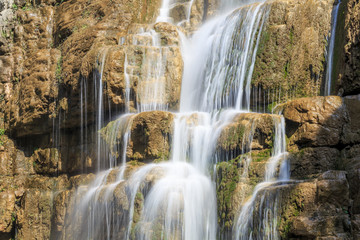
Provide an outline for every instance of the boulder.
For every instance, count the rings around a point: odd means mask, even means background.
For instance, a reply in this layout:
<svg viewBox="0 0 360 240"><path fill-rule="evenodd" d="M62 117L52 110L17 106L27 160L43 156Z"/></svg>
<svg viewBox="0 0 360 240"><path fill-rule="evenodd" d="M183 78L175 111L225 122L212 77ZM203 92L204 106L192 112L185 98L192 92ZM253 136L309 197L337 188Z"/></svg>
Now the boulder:
<svg viewBox="0 0 360 240"><path fill-rule="evenodd" d="M292 178L300 179L309 178L330 170L335 170L340 168L340 152L336 148L320 147L315 148L304 148L298 151L299 152L290 153L289 159L291 166L291 170L290 168Z"/></svg>
<svg viewBox="0 0 360 240"><path fill-rule="evenodd" d="M170 156L172 134L173 130L173 124L174 114L169 112L155 111L145 112L128 116L126 115L115 121L108 124L105 128L100 131L103 138L107 143L114 156L119 158L124 146L122 146L123 142L123 137L128 130L130 135L126 149L126 157L130 160L135 160L143 162L147 162L157 160L168 160Z"/></svg>
<svg viewBox="0 0 360 240"><path fill-rule="evenodd" d="M306 147L335 146L339 144L341 139L343 125L348 121L345 107L344 107L342 98L333 96L325 97L302 98L291 101L282 106L284 115L286 122L286 133L290 141L290 145L295 144L300 147Z"/></svg>
<svg viewBox="0 0 360 240"><path fill-rule="evenodd" d="M246 113L241 113L236 116L228 125L224 126L222 130L218 139L217 150L228 154L233 153L234 158L242 153L246 153L252 150L262 150L271 148L273 146L274 122L274 118L278 118L278 116L268 114Z"/></svg>

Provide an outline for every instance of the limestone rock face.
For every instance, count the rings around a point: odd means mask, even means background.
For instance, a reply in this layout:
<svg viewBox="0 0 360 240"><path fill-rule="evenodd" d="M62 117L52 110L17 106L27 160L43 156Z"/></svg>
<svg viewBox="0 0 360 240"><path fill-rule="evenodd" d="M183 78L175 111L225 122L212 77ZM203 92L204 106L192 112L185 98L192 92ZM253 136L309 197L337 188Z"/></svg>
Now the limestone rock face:
<svg viewBox="0 0 360 240"><path fill-rule="evenodd" d="M108 126L102 129L102 136L109 146L114 156L119 157L119 152L122 152L124 148L119 144L123 144L123 137L127 130L129 131L130 137L128 144L125 148L126 149L126 157L130 160L137 160L143 162L147 162L157 160L168 160L170 156L171 145L173 129L173 122L174 116L171 112L151 111L132 115L126 120L120 118L114 122L109 123ZM125 126L125 129L119 128L122 122Z"/></svg>
<svg viewBox="0 0 360 240"><path fill-rule="evenodd" d="M355 95L353 96L348 96L344 98L344 106L346 107L347 111L348 120L346 124L344 125L343 134L341 140L342 143L348 145L353 144L360 143L360 128L359 130L360 122L360 95Z"/></svg>
<svg viewBox="0 0 360 240"><path fill-rule="evenodd" d="M331 97L323 97L305 98L297 99L288 103L283 106L283 113L286 120L287 130L287 135L290 139L291 143L293 143L303 147L308 146L318 147L321 146L334 146L340 143L342 132L342 128L347 119L345 107L343 107L343 100L339 97L329 96Z"/></svg>
<svg viewBox="0 0 360 240"><path fill-rule="evenodd" d="M321 79L323 78L324 72L325 48L326 44L325 37L330 33L331 13L334 1L323 0L317 1L305 0L307 1L272 1L265 3L271 5L268 20L265 24L260 41L252 81L253 87L262 91L262 94L258 100L261 103L265 101L277 102L296 97L315 96L320 94Z"/></svg>
<svg viewBox="0 0 360 240"><path fill-rule="evenodd" d="M268 114L242 113L235 117L231 123L223 128L218 141L218 150L226 152L235 152L239 154L242 152L245 153L251 150L263 150L269 148L272 142L274 123L274 119L272 118L277 118L278 116ZM252 137L251 143L247 140Z"/></svg>
<svg viewBox="0 0 360 240"><path fill-rule="evenodd" d="M129 144L129 148L133 151L129 151L129 149L127 154L131 156L130 159L142 160L151 159L162 159L164 160L169 159L170 151L171 136L173 131L173 127L172 127L174 115L167 112L145 112L139 114L135 116L132 123L132 127L131 140Z"/></svg>
<svg viewBox="0 0 360 240"><path fill-rule="evenodd" d="M324 97L302 98L291 101L279 107L282 109L287 125L287 135L290 141L290 146L296 144L299 148L306 147L335 146L340 144L344 146L358 144L360 141L358 128L360 115L358 110L360 101L358 94L353 96L348 96L344 98L332 96Z"/></svg>
<svg viewBox="0 0 360 240"><path fill-rule="evenodd" d="M288 147L290 151L291 173L294 178L301 179L317 178L317 190L316 201L330 201L341 207L342 211L338 209L339 216L332 215L334 208L327 204L330 208L328 212L324 209L317 209L320 215L325 214L323 219L312 219L308 213L302 218L297 218L292 222L295 232L291 233L297 236L317 237L319 233L323 236L333 236L334 227L339 231L336 236L347 239L355 239L359 234L358 226L359 196L359 152L358 121L360 114L358 108L360 101L358 95L343 98L337 97L319 97L298 99L287 103L282 106L287 125ZM343 224L339 227L337 223ZM324 225L328 227L322 229Z"/></svg>
<svg viewBox="0 0 360 240"><path fill-rule="evenodd" d="M339 168L340 160L340 152L337 148L321 147L314 148L306 148L302 149L298 152L292 153L290 154L291 172L291 178L297 178L301 179L305 178L309 178L313 175L315 176L326 171L335 169Z"/></svg>
<svg viewBox="0 0 360 240"><path fill-rule="evenodd" d="M351 223L349 212L350 203L349 198L349 189L345 173L340 171L329 171L324 173L317 179L312 181L292 184L281 194L281 213L283 217L280 221L280 230L282 238L295 238L299 239L303 238L312 239L328 239L330 238L351 239L350 231Z"/></svg>
<svg viewBox="0 0 360 240"><path fill-rule="evenodd" d="M344 69L343 76L340 76L341 82L342 91L344 95L350 95L359 94L360 92L360 44L359 40L360 36L360 3L355 0L350 0L343 3L348 5L344 7L346 9L344 18L345 30L343 30L344 42L343 41L344 47L343 49L344 53L344 59L345 64ZM342 28L342 26L338 28Z"/></svg>
<svg viewBox="0 0 360 240"><path fill-rule="evenodd" d="M15 219L15 213L16 215L15 208L15 195L13 191L2 191L0 194L0 207L1 211L0 224L0 235L6 233L10 234L12 230Z"/></svg>
<svg viewBox="0 0 360 240"><path fill-rule="evenodd" d="M14 18L22 24L17 24L12 18L10 23L14 25L8 37L1 36L1 92L4 105L4 120L11 130L13 135L19 137L30 135L50 133L53 126L53 119L58 117L61 112L69 113L59 122L70 128L79 125L77 120L80 115L79 102L80 80L82 76L92 78L96 57L102 45L117 45L119 34L125 34L128 26L133 22L151 22L157 14L157 9L161 1L119 1L115 3L100 1L89 2L84 0L75 2L67 1L59 4L54 1L38 1L33 3L22 1L15 2L5 1L3 8L8 12L14 12Z"/></svg>

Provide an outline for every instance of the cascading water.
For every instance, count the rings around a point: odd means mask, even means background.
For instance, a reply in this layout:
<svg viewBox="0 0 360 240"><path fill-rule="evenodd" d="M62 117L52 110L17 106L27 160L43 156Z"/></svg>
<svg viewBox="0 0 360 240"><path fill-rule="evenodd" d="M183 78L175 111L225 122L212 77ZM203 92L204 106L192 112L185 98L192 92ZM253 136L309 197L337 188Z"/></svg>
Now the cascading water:
<svg viewBox="0 0 360 240"><path fill-rule="evenodd" d="M287 152L286 151L285 128L284 118L281 116L277 116L273 118L275 125L274 146L272 156L269 160L266 166L264 181L258 184L255 188L251 198L242 206L233 230L234 234L234 239L246 240L249 239L280 239L277 228L278 226L279 206L276 194L271 192L272 191L271 187L289 181L290 176L289 175L288 163L286 159Z"/></svg>
<svg viewBox="0 0 360 240"><path fill-rule="evenodd" d="M164 57L158 35L154 31L142 29L132 33L130 39L124 39L119 43L144 47L148 52L142 62L146 65L142 79L138 79L138 90L135 104L131 104L131 88L136 79L134 69L135 61L125 52L125 114L99 132L107 144L110 169L97 175L94 181L87 187L79 187L74 198L75 210L68 224L70 228L65 235L71 231L73 238L86 239L207 239L216 239L218 234L215 184L210 175L214 165L219 160L216 147L223 128L232 122L235 117L250 110L250 83L260 36L269 11L269 5L260 2L235 8L230 12L225 12L205 25L189 40L183 41L182 48L184 71L180 104L180 113L175 114L171 156L169 162L156 164L148 164L135 170L126 167L128 143L131 135L132 118L137 115L128 113L161 110L167 111L167 100L162 92L165 87ZM260 193L267 186L276 183L277 168L282 164L280 179L287 179L285 154L284 121L281 117L274 117L275 133L274 152L267 166L265 181L256 187L252 199L243 206L234 231L236 239L248 239L254 234L247 229L251 225L255 215L254 204ZM170 0L164 0L157 21L172 22L170 11L177 3ZM98 94L97 130L103 128L103 116L99 115L102 110L102 95ZM189 21L192 1L189 1L188 15L180 21ZM100 85L106 53L100 66ZM246 145L250 145L253 131L250 131ZM268 218L261 218L261 224L270 223ZM264 205L267 210L272 209L276 210L276 206ZM271 233L275 240L277 238L275 229ZM224 9L228 10L230 5L226 3ZM246 162L251 163L251 157ZM193 54L196 48L197 55Z"/></svg>
<svg viewBox="0 0 360 240"><path fill-rule="evenodd" d="M193 45L188 47L184 52L184 59L185 65L182 94L181 99L181 111L192 111L197 110L209 112L227 108L243 109L249 111L250 103L250 84L259 40L264 22L267 16L268 7L262 4L253 4L241 8L227 15L226 14L212 20L203 26L193 37ZM192 53L195 51L200 53L194 57Z"/></svg>
<svg viewBox="0 0 360 240"><path fill-rule="evenodd" d="M331 26L332 26L331 30L329 43L328 47L327 60L326 71L325 88L324 95L328 97L331 93L332 75L333 71L334 51L335 44L336 30L338 15L339 8L341 3L341 1L339 0L337 4L335 6L333 10L332 17L332 22Z"/></svg>
<svg viewBox="0 0 360 240"><path fill-rule="evenodd" d="M191 10L194 0L185 0L181 1L175 0L162 0L162 5L160 9L160 13L156 20L156 22L168 22L173 23L179 26L183 26L184 24L189 23L191 15ZM185 18L175 19L171 17L170 17L173 10L181 11L183 13L184 17Z"/></svg>

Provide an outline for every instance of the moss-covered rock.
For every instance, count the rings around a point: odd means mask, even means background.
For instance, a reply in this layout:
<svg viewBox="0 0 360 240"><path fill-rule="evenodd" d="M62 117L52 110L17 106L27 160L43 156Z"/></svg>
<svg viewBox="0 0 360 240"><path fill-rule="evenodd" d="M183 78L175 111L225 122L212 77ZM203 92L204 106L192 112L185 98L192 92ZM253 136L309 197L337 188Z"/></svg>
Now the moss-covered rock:
<svg viewBox="0 0 360 240"><path fill-rule="evenodd" d="M320 94L321 87L324 74L325 56L325 48L327 44L326 37L329 34L331 26L331 14L333 6L333 1L315 1L307 0L305 1L298 0L294 1L270 1L265 4L271 5L268 19L265 24L259 43L255 66L252 81L252 86L261 92L257 98L257 104L261 106L265 103L280 102L299 97L312 96L316 96Z"/></svg>
<svg viewBox="0 0 360 240"><path fill-rule="evenodd" d="M231 155L233 158L243 153L247 153L251 150L261 150L271 148L273 139L274 124L273 117L278 117L273 115L268 114L246 113L242 113L235 117L230 124L226 125L223 129L219 137L217 147L218 151L225 155Z"/></svg>

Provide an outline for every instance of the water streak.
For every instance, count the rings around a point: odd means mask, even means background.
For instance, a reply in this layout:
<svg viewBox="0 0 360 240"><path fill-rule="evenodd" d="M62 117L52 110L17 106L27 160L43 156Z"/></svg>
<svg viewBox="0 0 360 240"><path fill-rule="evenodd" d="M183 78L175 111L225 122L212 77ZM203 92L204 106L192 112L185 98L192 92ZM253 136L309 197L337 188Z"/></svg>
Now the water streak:
<svg viewBox="0 0 360 240"><path fill-rule="evenodd" d="M341 2L340 0L339 1L335 6L332 13L332 22L331 27L332 25L330 36L329 46L328 47L326 72L325 89L325 96L329 96L331 93L332 76L333 72L334 51L336 34L336 30L338 18L338 13Z"/></svg>

